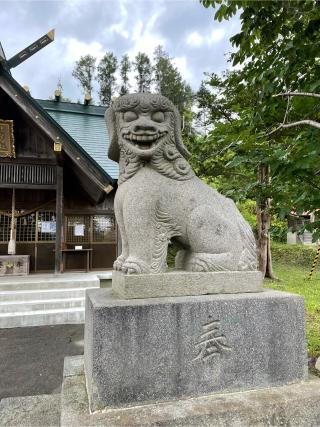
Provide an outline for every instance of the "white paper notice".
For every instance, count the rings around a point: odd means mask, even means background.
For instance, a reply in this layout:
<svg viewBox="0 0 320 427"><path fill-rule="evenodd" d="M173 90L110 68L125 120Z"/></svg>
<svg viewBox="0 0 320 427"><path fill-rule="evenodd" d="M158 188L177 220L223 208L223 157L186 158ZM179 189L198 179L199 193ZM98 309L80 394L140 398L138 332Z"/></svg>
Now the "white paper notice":
<svg viewBox="0 0 320 427"><path fill-rule="evenodd" d="M84 236L85 226L84 224L75 224L74 229L74 235L77 236Z"/></svg>
<svg viewBox="0 0 320 427"><path fill-rule="evenodd" d="M49 233L54 234L56 231L56 224L55 222L47 221L42 221L41 224L41 232L44 233Z"/></svg>

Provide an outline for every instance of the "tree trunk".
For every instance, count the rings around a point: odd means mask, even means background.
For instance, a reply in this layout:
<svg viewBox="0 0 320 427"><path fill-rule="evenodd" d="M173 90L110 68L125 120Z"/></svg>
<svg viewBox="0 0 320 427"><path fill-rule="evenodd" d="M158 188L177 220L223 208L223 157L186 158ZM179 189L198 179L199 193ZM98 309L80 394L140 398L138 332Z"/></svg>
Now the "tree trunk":
<svg viewBox="0 0 320 427"><path fill-rule="evenodd" d="M272 266L271 249L271 243L269 231L271 223L270 206L271 208L271 199L267 198L257 200L257 206L256 210L257 218L257 236L258 256L259 268L266 278L270 278L275 279ZM258 171L258 180L260 184L267 184L269 181L269 167L264 165L260 165Z"/></svg>

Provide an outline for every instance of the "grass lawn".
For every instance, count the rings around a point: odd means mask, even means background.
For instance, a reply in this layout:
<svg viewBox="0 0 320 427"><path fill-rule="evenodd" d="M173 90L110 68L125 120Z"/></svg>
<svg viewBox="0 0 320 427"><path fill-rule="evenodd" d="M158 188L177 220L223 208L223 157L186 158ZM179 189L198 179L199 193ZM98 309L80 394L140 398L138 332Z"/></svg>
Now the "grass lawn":
<svg viewBox="0 0 320 427"><path fill-rule="evenodd" d="M274 263L274 269L276 276L280 279L279 281L265 280L265 287L282 291L286 291L298 294L304 296L307 315L307 329L308 351L310 357L320 357L320 271L316 272L311 280L305 280L309 272L309 268L305 268L289 265L288 264L284 265L280 263Z"/></svg>

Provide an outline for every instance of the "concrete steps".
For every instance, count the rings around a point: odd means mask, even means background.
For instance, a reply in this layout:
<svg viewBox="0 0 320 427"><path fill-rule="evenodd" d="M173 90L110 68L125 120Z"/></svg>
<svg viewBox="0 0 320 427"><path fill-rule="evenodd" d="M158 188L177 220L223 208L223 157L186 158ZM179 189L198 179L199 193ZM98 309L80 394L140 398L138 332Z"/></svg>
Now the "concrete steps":
<svg viewBox="0 0 320 427"><path fill-rule="evenodd" d="M79 277L71 278L73 277L68 277L65 279L59 277L55 279L51 277L44 279L36 278L38 277L34 276L33 280L32 277L27 277L23 278L24 280L20 277L18 278L21 280L3 279L0 280L0 291L11 290L17 291L20 290L34 290L75 288L82 288L99 287L100 281L97 276L92 275L88 277L83 278Z"/></svg>
<svg viewBox="0 0 320 427"><path fill-rule="evenodd" d="M50 274L38 276L0 278L0 328L12 328L17 327L83 323L85 315L85 290L100 287L100 280L97 275L89 273L90 274L68 274L55 276Z"/></svg>
<svg viewBox="0 0 320 427"><path fill-rule="evenodd" d="M87 288L67 288L65 289L61 288L59 289L32 290L6 291L0 291L0 302L30 301L45 300L51 299L68 298L85 298L85 292Z"/></svg>
<svg viewBox="0 0 320 427"><path fill-rule="evenodd" d="M16 302L12 301L6 302L0 302L0 316L5 313L28 312L38 310L51 310L67 308L82 307L84 306L85 301L83 297L78 298L53 299L45 300L38 300L20 301Z"/></svg>
<svg viewBox="0 0 320 427"><path fill-rule="evenodd" d="M32 326L57 325L58 324L71 324L84 323L85 316L85 312L83 307L74 307L76 308L44 310L40 310L27 312L3 313L0 314L0 328L8 328Z"/></svg>

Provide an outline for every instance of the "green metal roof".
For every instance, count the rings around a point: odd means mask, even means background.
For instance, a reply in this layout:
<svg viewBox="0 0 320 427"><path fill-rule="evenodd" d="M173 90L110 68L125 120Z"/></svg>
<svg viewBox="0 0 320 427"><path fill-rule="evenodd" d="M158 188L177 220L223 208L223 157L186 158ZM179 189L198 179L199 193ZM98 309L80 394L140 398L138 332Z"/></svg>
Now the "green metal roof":
<svg viewBox="0 0 320 427"><path fill-rule="evenodd" d="M78 104L66 102L59 102L52 100L36 100L50 115L102 168L109 175L114 179L118 179L118 164L108 158L109 138L105 121L104 119L105 107Z"/></svg>

